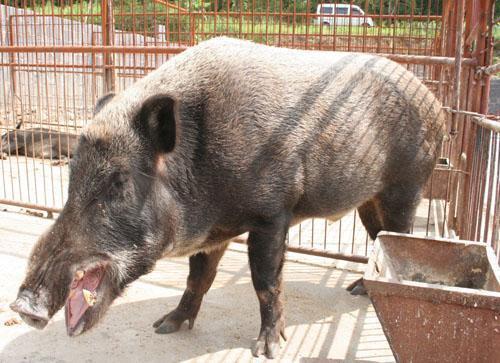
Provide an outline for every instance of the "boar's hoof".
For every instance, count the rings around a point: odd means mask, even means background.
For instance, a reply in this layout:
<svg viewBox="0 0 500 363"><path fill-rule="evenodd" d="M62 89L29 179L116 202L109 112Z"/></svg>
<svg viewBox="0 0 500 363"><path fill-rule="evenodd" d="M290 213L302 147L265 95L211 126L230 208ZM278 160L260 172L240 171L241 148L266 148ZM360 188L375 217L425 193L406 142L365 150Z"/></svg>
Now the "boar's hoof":
<svg viewBox="0 0 500 363"><path fill-rule="evenodd" d="M161 334L167 334L175 332L179 330L184 321L189 320L189 329L192 329L194 324L194 318L189 316L187 313L175 309L158 320L153 324L156 333Z"/></svg>
<svg viewBox="0 0 500 363"><path fill-rule="evenodd" d="M279 329L275 328L264 328L261 332L258 338L254 343L251 349L254 356L257 357L264 354L268 359L273 359L277 357L279 353L280 349L280 335L286 340L284 328ZM283 324L277 324L280 325L285 325Z"/></svg>
<svg viewBox="0 0 500 363"><path fill-rule="evenodd" d="M360 278L349 285L346 289L346 290L350 292L351 295L367 295L367 292L364 286L363 280L364 279Z"/></svg>

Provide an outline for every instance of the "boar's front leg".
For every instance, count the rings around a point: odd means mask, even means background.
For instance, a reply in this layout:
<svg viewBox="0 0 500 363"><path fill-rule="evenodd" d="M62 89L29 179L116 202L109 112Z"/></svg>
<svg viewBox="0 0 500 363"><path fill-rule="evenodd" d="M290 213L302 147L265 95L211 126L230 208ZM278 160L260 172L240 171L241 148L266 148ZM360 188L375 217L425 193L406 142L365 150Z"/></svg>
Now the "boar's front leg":
<svg viewBox="0 0 500 363"><path fill-rule="evenodd" d="M192 329L195 320L199 311L204 294L208 291L215 278L218 264L224 253L227 247L228 243L224 243L220 248L209 253L199 253L190 257L189 260L190 271L188 276L186 289L177 308L162 317L153 324L156 333L163 334L171 333L179 330L184 321L188 320L189 324L189 329Z"/></svg>
<svg viewBox="0 0 500 363"><path fill-rule="evenodd" d="M282 270L286 246L285 240L289 225L289 218L284 217L280 217L273 221L265 223L258 229L250 232L248 240L248 246L249 260L253 284L256 291L260 306L261 322L261 327L259 335L252 349L253 356L257 356L264 354L269 358L275 358L279 352L280 334L285 340L284 331L285 325L283 313L282 292Z"/></svg>

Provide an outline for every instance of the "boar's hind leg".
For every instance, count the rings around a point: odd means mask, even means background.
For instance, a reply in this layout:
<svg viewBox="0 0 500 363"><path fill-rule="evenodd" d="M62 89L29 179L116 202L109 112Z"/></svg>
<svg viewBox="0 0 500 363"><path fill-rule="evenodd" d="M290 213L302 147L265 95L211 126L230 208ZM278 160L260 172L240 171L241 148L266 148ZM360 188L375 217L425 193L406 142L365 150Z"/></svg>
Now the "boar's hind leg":
<svg viewBox="0 0 500 363"><path fill-rule="evenodd" d="M179 330L184 321L188 320L189 324L189 329L192 329L204 295L209 289L215 278L218 264L224 253L228 243L225 243L221 248L207 253L202 252L192 256L189 259L190 272L187 281L187 286L185 291L177 308L156 321L153 325L156 333L163 334L171 333Z"/></svg>
<svg viewBox="0 0 500 363"><path fill-rule="evenodd" d="M284 330L285 326L284 322L282 296L282 269L284 261L284 256L286 248L285 240L287 231L289 226L289 219L283 217L275 221L267 223L258 230L250 232L248 240L248 249L253 285L256 291L260 306L261 322L261 327L259 335L252 349L253 356L257 356L264 354L269 358L275 358L279 351L280 334L284 338Z"/></svg>

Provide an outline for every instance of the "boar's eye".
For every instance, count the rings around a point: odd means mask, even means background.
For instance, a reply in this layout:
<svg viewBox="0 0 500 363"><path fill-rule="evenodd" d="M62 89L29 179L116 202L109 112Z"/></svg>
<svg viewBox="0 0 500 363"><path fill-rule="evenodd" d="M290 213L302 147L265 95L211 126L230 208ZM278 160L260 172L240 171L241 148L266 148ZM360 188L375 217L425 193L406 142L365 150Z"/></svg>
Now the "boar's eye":
<svg viewBox="0 0 500 363"><path fill-rule="evenodd" d="M114 172L111 176L111 186L116 189L121 189L123 186L125 180L124 180L125 178L123 174L119 172Z"/></svg>
<svg viewBox="0 0 500 363"><path fill-rule="evenodd" d="M110 179L110 185L111 191L118 192L122 189L126 181L127 175L124 173L116 171L111 174Z"/></svg>
<svg viewBox="0 0 500 363"><path fill-rule="evenodd" d="M98 199L105 200L109 200L117 197L121 195L123 191L124 184L126 183L128 177L126 173L116 171L109 175L106 181L105 186L102 190Z"/></svg>

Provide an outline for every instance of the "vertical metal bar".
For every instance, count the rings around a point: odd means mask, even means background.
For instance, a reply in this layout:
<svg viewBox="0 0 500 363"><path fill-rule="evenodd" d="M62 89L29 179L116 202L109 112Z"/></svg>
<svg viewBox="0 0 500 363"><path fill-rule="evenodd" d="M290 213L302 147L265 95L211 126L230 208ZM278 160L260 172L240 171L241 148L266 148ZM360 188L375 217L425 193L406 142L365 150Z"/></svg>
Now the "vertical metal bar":
<svg viewBox="0 0 500 363"><path fill-rule="evenodd" d="M198 37L201 41L205 39L205 16L202 14L201 13L200 20L200 28L198 31ZM201 11L204 12L205 10L205 0L201 0ZM241 1L243 0L240 0L240 10L241 8Z"/></svg>
<svg viewBox="0 0 500 363"><path fill-rule="evenodd" d="M431 207L433 200L433 195L434 175L434 171L431 175L429 183L430 187L429 192L428 207L427 214L426 227L426 231L425 235L426 237L429 236L429 229L431 214Z"/></svg>
<svg viewBox="0 0 500 363"><path fill-rule="evenodd" d="M495 139L494 143L499 151L495 154L494 165L496 169L496 198L493 216L493 220L492 235L491 244L496 252L499 260L500 260L500 235L499 231L500 225L500 135L497 133L494 135Z"/></svg>
<svg viewBox="0 0 500 363"><path fill-rule="evenodd" d="M302 223L300 223L299 226L299 246L301 245L302 233Z"/></svg>
<svg viewBox="0 0 500 363"><path fill-rule="evenodd" d="M113 2L112 0L101 0L102 26L102 33L103 45L112 46L114 43L114 25ZM104 58L104 73L103 82L104 93L114 92L116 88L115 85L114 56L113 53L107 52L103 54Z"/></svg>
<svg viewBox="0 0 500 363"><path fill-rule="evenodd" d="M332 50L334 51L336 50L337 42L337 16L335 13L331 19L333 20L333 33L332 35L333 39L333 43ZM336 12L335 9L334 11Z"/></svg>
<svg viewBox="0 0 500 363"><path fill-rule="evenodd" d="M323 47L323 26L321 22L321 18L318 18L318 23L317 21L319 28L319 49L320 51ZM315 21L313 18L313 23L314 25Z"/></svg>
<svg viewBox="0 0 500 363"><path fill-rule="evenodd" d="M311 221L311 248L315 247L314 246L314 218L312 218Z"/></svg>
<svg viewBox="0 0 500 363"><path fill-rule="evenodd" d="M54 118L58 121L59 107L59 94L58 90L59 88L57 82L57 68L56 66L58 54L54 51L52 54L53 70L49 73L52 74L53 72L54 84L52 104L56 103L55 104L55 109L53 113ZM56 38L56 30L54 25L55 21L55 13L54 4L52 1L51 4L50 25L52 32L52 43L56 43L54 41ZM54 175L54 169L51 164L49 167L50 168L52 196L52 205L55 206L57 205L56 200L56 189L54 185L55 178ZM52 133L49 133L49 145L52 145ZM50 147L49 161L53 159L52 149ZM49 130L52 131L52 125L49 124ZM49 95L49 102L50 100L50 92Z"/></svg>
<svg viewBox="0 0 500 363"><path fill-rule="evenodd" d="M446 51L447 44L446 40L447 36L451 5L450 0L444 0L443 3L442 14L441 27L441 31L439 55L442 56L448 55ZM438 97L443 104L445 104L444 100L445 101L443 81L445 80L444 73L447 69L442 68L444 67L437 66L437 78L439 79L438 90Z"/></svg>
<svg viewBox="0 0 500 363"><path fill-rule="evenodd" d="M462 170L467 169L467 151L466 151L471 133L471 122L468 118L464 118L464 121L458 125L456 137L450 138L450 146L454 140L455 144L451 151L449 157L452 164ZM450 213L453 213L449 219L450 223L449 226L460 235L460 226L463 213L461 213L463 204L462 205L465 183L465 178L468 178L468 175L458 174L454 180L450 204ZM463 81L461 88L461 107L465 109L470 109L471 101L471 89L473 88L474 76L474 70L470 67L463 67L464 74L462 76ZM467 17L466 24L471 20Z"/></svg>
<svg viewBox="0 0 500 363"><path fill-rule="evenodd" d="M450 189L452 174L452 169L450 169L447 176L446 186L445 201L443 211L442 233L442 237L448 237L444 234L448 233L448 228L447 228L449 224L448 221L448 204L450 199L451 199L450 195L451 193ZM450 145L452 145L454 140L450 140Z"/></svg>
<svg viewBox="0 0 500 363"><path fill-rule="evenodd" d="M190 17L189 15L190 27L190 45L193 46L196 44L196 26L195 24L196 20L194 11L192 5L192 0L189 0L189 11ZM157 62L155 66L158 67L160 64Z"/></svg>
<svg viewBox="0 0 500 363"><path fill-rule="evenodd" d="M395 0L393 10L392 16L390 17L392 24L392 40L391 53L395 54L396 52L396 35L398 23L396 15L398 11L399 7L399 0Z"/></svg>
<svg viewBox="0 0 500 363"><path fill-rule="evenodd" d="M279 18L278 36L278 46L281 46L282 27L283 17L282 19L283 9L283 0L280 0Z"/></svg>
<svg viewBox="0 0 500 363"><path fill-rule="evenodd" d="M379 2L379 23L378 30L377 43L376 52L379 53L381 52L381 44L382 34L383 22L382 18L384 6L384 2L385 1L381 0Z"/></svg>
<svg viewBox="0 0 500 363"><path fill-rule="evenodd" d="M408 35L408 44L410 44L410 48L412 43L411 41L413 33L414 24L415 8L415 1L410 1L410 17L408 27L409 28ZM418 54L420 54L418 47L418 42L416 47L415 45L415 49L409 49L409 53ZM425 79L425 71L421 78Z"/></svg>
<svg viewBox="0 0 500 363"><path fill-rule="evenodd" d="M339 233L338 242L339 240L338 248L338 252L342 251L341 250L341 245L342 229L342 219L341 219L337 222L339 222Z"/></svg>
<svg viewBox="0 0 500 363"><path fill-rule="evenodd" d="M472 196L471 213L472 217L471 230L471 240L477 240L478 223L481 217L481 212L479 208L481 197L481 193L483 185L481 184L482 172L481 174L483 164L482 145L484 141L484 129L479 127L477 130L476 153L475 162L474 185Z"/></svg>
<svg viewBox="0 0 500 363"><path fill-rule="evenodd" d="M295 48L295 42L296 24L296 1L294 1L293 4L293 12L292 29L292 42L291 44L292 48Z"/></svg>
<svg viewBox="0 0 500 363"><path fill-rule="evenodd" d="M368 35L368 26L363 26L362 24L363 29L362 44L362 52L367 52L366 46L366 42ZM366 18L366 14L369 14L368 8L369 10L368 4L369 6L369 0L365 0L364 10L365 14L365 16L362 23L367 22Z"/></svg>
<svg viewBox="0 0 500 363"><path fill-rule="evenodd" d="M194 13L193 12L190 16L190 45L193 46L196 44L196 21Z"/></svg>
<svg viewBox="0 0 500 363"><path fill-rule="evenodd" d="M494 194L495 189L493 185L494 181L495 169L494 161L495 163L496 159L495 155L497 154L495 138L496 134L490 131L490 141L488 157L489 169L486 175L490 174L489 175L488 184L488 191L485 195L485 202L487 203L483 235L484 237L483 241L488 241L488 233L490 226L490 216L491 210L493 206Z"/></svg>
<svg viewBox="0 0 500 363"><path fill-rule="evenodd" d="M214 26L213 35L217 35L217 26L218 8L218 0L215 0L214 3Z"/></svg>
<svg viewBox="0 0 500 363"><path fill-rule="evenodd" d="M475 190L474 186L476 181L477 163L478 156L476 151L478 140L478 129L475 125L471 125L475 133L470 135L470 146L469 153L470 161L468 161L468 171L465 189L466 192L464 194L466 199L463 210L465 215L463 222L461 234L463 239L473 239L472 234L472 226L474 215L474 196Z"/></svg>
<svg viewBox="0 0 500 363"><path fill-rule="evenodd" d="M181 18L180 14L181 12L180 7L177 7L177 33L178 45L180 46L182 45L181 40Z"/></svg>
<svg viewBox="0 0 500 363"><path fill-rule="evenodd" d="M463 44L463 34L464 18L465 0L458 0L457 28L456 33L455 60L454 76L453 97L453 109L458 110L460 109L460 92L461 82L462 66ZM452 135L456 135L457 131L457 126L459 114L455 113L452 116L452 123L450 133Z"/></svg>
<svg viewBox="0 0 500 363"><path fill-rule="evenodd" d="M493 6L496 2L492 0L482 0L482 7L483 15L480 26L480 30L478 33L478 47L475 49L478 55L479 65L484 66L491 65L493 61L494 43L493 26L494 28L494 15ZM491 76L489 74L484 75L483 82L482 92L480 96L480 104L479 113L486 114L488 110L488 103L490 91L490 84Z"/></svg>
<svg viewBox="0 0 500 363"><path fill-rule="evenodd" d="M475 226L476 234L475 239L479 241L481 240L481 229L483 222L483 215L486 190L486 170L488 162L488 151L491 131L481 128L482 140L479 153L480 157L480 164L479 168L480 182L477 195L477 200L478 206L476 210Z"/></svg>
<svg viewBox="0 0 500 363"><path fill-rule="evenodd" d="M31 185L30 181L28 165L29 163L27 153L25 151L23 160L24 162L25 184L26 196L28 202L32 202L31 193ZM16 96L19 97L19 107L21 120L19 121L25 124L26 118L29 113L30 112L26 112L25 106L26 100L26 91L21 88L20 93ZM26 17L21 17L22 28L17 31L24 32L24 43L27 45L31 43L28 38L29 33L27 24ZM26 72L19 72L18 76L19 82L22 86L23 82L23 75L25 76L26 84L30 84L29 81L30 75ZM23 142L26 146L28 136L29 138L30 135L33 142L34 136L32 131L29 135L25 131L23 134ZM18 61L21 66L24 63L23 60L29 63L29 54L25 54L21 59L19 59L20 55L18 55ZM19 171L19 156L17 160ZM22 179L22 175L20 173L19 178ZM19 28L19 23L15 25ZM34 144L32 150L34 153Z"/></svg>
<svg viewBox="0 0 500 363"><path fill-rule="evenodd" d="M226 18L226 35L229 35L230 33L230 25L229 21L230 13L230 6L231 0L226 0L227 7ZM266 45L267 43L267 35L268 17L268 13L266 16ZM269 0L267 0L267 14L269 11Z"/></svg>
<svg viewBox="0 0 500 363"><path fill-rule="evenodd" d="M31 163L31 169L33 177L33 183L35 198L35 203L37 204L39 203L38 196L38 189L36 179L36 167L34 158L32 158ZM34 123L32 111L34 107L32 103L32 96L31 98L32 88L27 86L28 102L28 106L30 117L30 125L33 125ZM31 85L35 82L32 82L32 77L36 77L36 73L31 72L27 72L28 84ZM36 17L33 18L33 28L37 27L36 26ZM27 175L27 180L29 177L29 171L27 167L26 173ZM26 54L27 60L29 62L29 54ZM25 23L25 29L27 28L26 21ZM37 55L36 54L33 55L36 59ZM26 162L26 166L28 167L28 162ZM34 41L36 43L36 36Z"/></svg>
<svg viewBox="0 0 500 363"><path fill-rule="evenodd" d="M40 110L38 114L39 116L39 126L42 127L42 111L44 108L44 97L42 97L43 89L44 85L40 75L38 75L37 78L36 90L37 95L36 99L37 107ZM47 183L45 169L45 165L42 165L42 171L41 175L43 182L43 192L44 204L48 205L47 194ZM45 16L42 10L42 45L45 45L45 38L46 34L45 29ZM34 14L34 29L35 31L38 24L38 17L36 11ZM44 64L47 64L47 60L46 53L43 53L43 59L41 54L39 58L42 58ZM35 45L40 45L36 36L34 40ZM35 58L38 63L39 55L35 53ZM46 80L46 75L44 76L45 80ZM43 139L42 141L42 148L43 146Z"/></svg>
<svg viewBox="0 0 500 363"><path fill-rule="evenodd" d="M348 23L348 27L347 46L347 50L350 51L352 50L352 10L353 0L350 0L349 5Z"/></svg>
<svg viewBox="0 0 500 363"><path fill-rule="evenodd" d="M166 46L170 46L170 40L171 36L170 31L170 7L166 7L165 13L166 11L165 22L165 32ZM202 7L204 10L204 0L202 0ZM204 16L203 18L202 16L202 22L203 20Z"/></svg>
<svg viewBox="0 0 500 363"><path fill-rule="evenodd" d="M253 41L255 41L255 8L256 10L255 0L252 0L251 20L251 38L249 38Z"/></svg>
<svg viewBox="0 0 500 363"><path fill-rule="evenodd" d="M357 210L355 209L353 213L353 232L351 244L351 254L354 254L354 248L356 232L356 222Z"/></svg>
<svg viewBox="0 0 500 363"><path fill-rule="evenodd" d="M328 224L328 220L326 219L324 219L324 239L323 248L326 249L327 245L327 238Z"/></svg>
<svg viewBox="0 0 500 363"><path fill-rule="evenodd" d="M306 3L306 17L305 21L306 25L305 34L305 40L304 49L309 49L309 34L310 28L309 30L310 24L310 0L307 0Z"/></svg>
<svg viewBox="0 0 500 363"><path fill-rule="evenodd" d="M12 96L12 101L15 105L17 98L17 88L16 73L14 55L13 53L9 53L9 63L11 64L10 69L10 74L11 90L13 97ZM14 40L14 33L12 21L14 17L11 15L8 19L8 27L9 45L15 45Z"/></svg>
<svg viewBox="0 0 500 363"><path fill-rule="evenodd" d="M7 70L3 67L0 68L1 76L1 88L0 92L3 96L2 103L6 113L5 117L7 122L7 126L9 122L6 110L9 108L7 99L8 93L8 88L5 86L9 83L6 81L5 70ZM0 161L2 177L3 195L3 199L7 199L7 187L5 175L5 171L4 162ZM0 17L0 39L4 39L4 33L8 33L8 28L4 30L4 26L2 17ZM2 140L0 137L0 148L3 149L4 147ZM4 62L4 55L5 54L1 53L0 59ZM3 131L9 132L8 127ZM8 59L8 55L5 53L6 58Z"/></svg>
<svg viewBox="0 0 500 363"><path fill-rule="evenodd" d="M67 112L66 97L67 77L64 76L65 68L63 68L61 73L63 74L62 81L62 101L62 120L66 125L65 131L67 131ZM57 152L58 162L61 163L62 157L61 150L63 142L61 135L61 126L60 117L58 111L57 122L57 136L58 148ZM57 205L62 207L64 204L64 192L63 173L59 167L59 187L60 203ZM66 41L65 24L65 19L60 17L61 27L62 41L62 45L65 45ZM66 59L71 57L71 54L60 54L63 64L67 64ZM70 20L69 27L70 35L69 40L72 40L73 30L72 20ZM74 73L71 76L71 80L75 83L75 78L79 76ZM67 5L64 0L62 0L61 5L63 8ZM56 97L59 99L60 97Z"/></svg>

